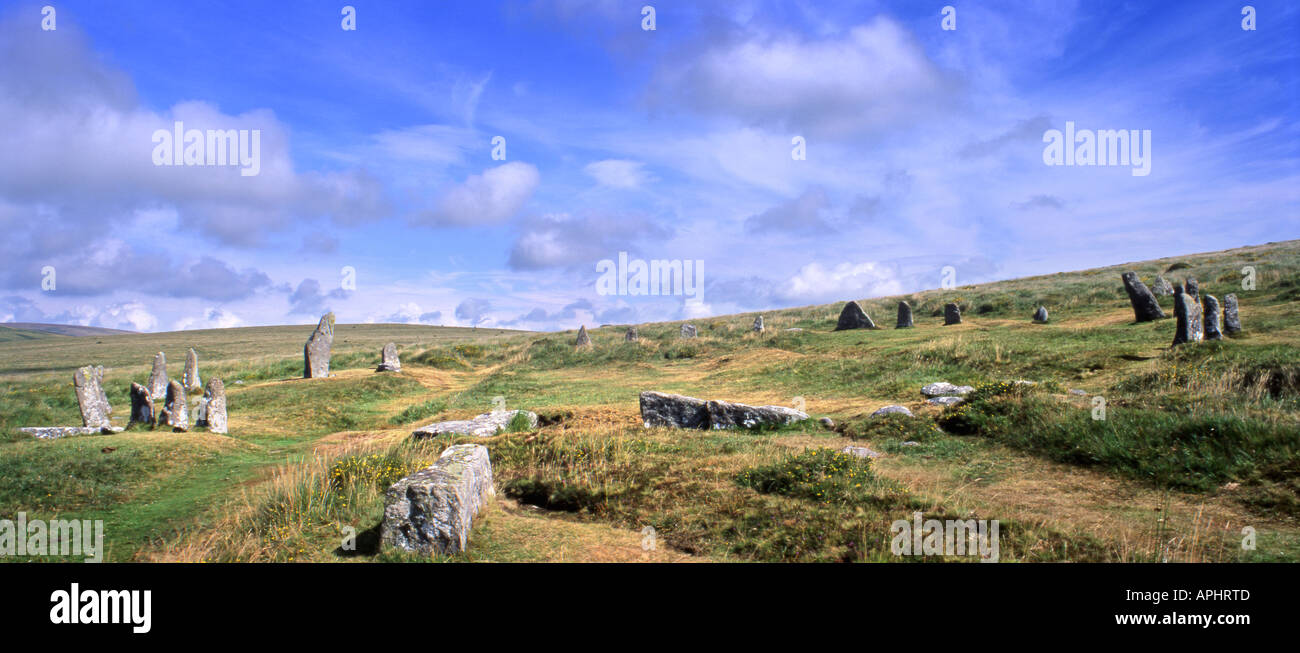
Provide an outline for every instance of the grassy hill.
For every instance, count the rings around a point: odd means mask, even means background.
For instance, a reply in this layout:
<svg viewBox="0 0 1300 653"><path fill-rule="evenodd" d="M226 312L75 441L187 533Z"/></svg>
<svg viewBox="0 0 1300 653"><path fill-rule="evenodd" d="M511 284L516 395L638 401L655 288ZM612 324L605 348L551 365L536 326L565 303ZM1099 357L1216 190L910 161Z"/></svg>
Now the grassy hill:
<svg viewBox="0 0 1300 653"><path fill-rule="evenodd" d="M19 322L0 323L0 327L69 336L89 336L114 335L135 333L131 331L98 327L75 325L54 324Z"/></svg>
<svg viewBox="0 0 1300 653"><path fill-rule="evenodd" d="M543 427L488 438L499 498L475 524L470 551L454 560L890 561L890 523L912 517L1000 520L1002 561L1297 561L1300 552L1300 240L860 302L882 330L832 332L841 303L765 312L766 334L751 334L752 313L698 320L699 339L680 340L677 323L639 325L641 342L625 343L622 328L592 329L593 349L572 348L573 335L373 325L340 325L331 379L302 380L301 346L311 326L0 341L0 513L104 519L110 557L117 560L334 561L412 559L375 549L384 486L433 460L455 437L415 443L407 437L414 426L486 412L496 398L543 415ZM125 419L129 381L144 381L153 352L165 350L176 376L188 346L199 350L203 376L227 380L231 433L138 431L44 442L16 435L12 427L78 423L68 372L80 364L104 364L116 422ZM1203 293L1240 297L1243 335L1171 349L1173 319L1136 325L1118 275L1131 268L1144 279L1197 277ZM834 430L810 423L771 431L700 432L641 428L636 394L649 389L756 404L803 405L813 417L830 416ZM946 410L924 403L918 388L940 379L979 387L964 405ZM398 342L404 372L375 374L380 344ZM916 328L891 329L898 299L912 303ZM870 463L832 453L850 443L886 454ZM963 306L964 324L942 326L941 307L952 300ZM886 404L905 404L915 417L868 418ZM648 552L639 545L646 525L655 529L659 547ZM1050 324L1032 324L1029 315L1041 303L1051 311ZM1241 288L1244 266L1255 268L1255 290ZM1256 549L1241 548L1245 526L1258 534ZM358 534L356 552L339 548L352 531Z"/></svg>

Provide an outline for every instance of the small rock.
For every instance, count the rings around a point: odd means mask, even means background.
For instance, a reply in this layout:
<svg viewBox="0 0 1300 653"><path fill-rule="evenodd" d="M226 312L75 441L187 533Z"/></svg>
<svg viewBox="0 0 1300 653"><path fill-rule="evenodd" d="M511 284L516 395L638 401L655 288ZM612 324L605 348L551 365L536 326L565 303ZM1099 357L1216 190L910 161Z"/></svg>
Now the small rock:
<svg viewBox="0 0 1300 653"><path fill-rule="evenodd" d="M927 399L927 403L935 405L950 406L956 405L964 402L964 398L955 396L940 396Z"/></svg>
<svg viewBox="0 0 1300 653"><path fill-rule="evenodd" d="M919 446L921 443L914 441L905 441L901 443L900 442L900 446L910 447L915 446Z"/></svg>
<svg viewBox="0 0 1300 653"><path fill-rule="evenodd" d="M924 396L929 397L960 395L964 395L972 392L974 388L971 386L959 386L946 382L937 382L923 386L921 392Z"/></svg>
<svg viewBox="0 0 1300 653"><path fill-rule="evenodd" d="M879 417L890 414L902 414L908 416L912 416L912 414L908 408L900 405L887 405L871 413L870 417Z"/></svg>
<svg viewBox="0 0 1300 653"><path fill-rule="evenodd" d="M383 347L381 353L381 363L376 369L377 372L401 372L401 363L395 343L390 342Z"/></svg>
<svg viewBox="0 0 1300 653"><path fill-rule="evenodd" d="M827 429L834 429L834 423L832 419L828 417L823 417L818 420L820 424Z"/></svg>
<svg viewBox="0 0 1300 653"><path fill-rule="evenodd" d="M804 329L800 328L787 328L782 331L788 332L792 332L795 333L800 332Z"/></svg>
<svg viewBox="0 0 1300 653"><path fill-rule="evenodd" d="M944 316L945 320L944 325L949 325L960 324L962 321L960 308L958 304L954 303L947 303L944 308Z"/></svg>
<svg viewBox="0 0 1300 653"><path fill-rule="evenodd" d="M844 306L838 319L834 331L838 331L856 329L876 329L875 324L856 301L849 301Z"/></svg>
<svg viewBox="0 0 1300 653"><path fill-rule="evenodd" d="M1079 389L1073 389L1069 390L1069 394L1084 396L1088 395L1086 391Z"/></svg>

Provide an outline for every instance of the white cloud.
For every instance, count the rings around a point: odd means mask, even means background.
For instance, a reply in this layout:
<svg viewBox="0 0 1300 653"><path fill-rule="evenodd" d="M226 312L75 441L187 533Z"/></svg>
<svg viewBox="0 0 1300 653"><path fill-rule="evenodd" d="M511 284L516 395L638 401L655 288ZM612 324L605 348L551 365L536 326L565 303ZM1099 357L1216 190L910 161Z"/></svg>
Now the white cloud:
<svg viewBox="0 0 1300 653"><path fill-rule="evenodd" d="M207 308L201 317L184 317L175 322L172 330L235 328L243 325L244 321L236 315L220 308Z"/></svg>
<svg viewBox="0 0 1300 653"><path fill-rule="evenodd" d="M649 174L643 170L643 163L629 160L613 159L608 159L591 163L584 167L584 171L602 185L622 189L631 189L638 188L651 179Z"/></svg>
<svg viewBox="0 0 1300 653"><path fill-rule="evenodd" d="M431 224L464 226L468 225L500 223L514 215L531 197L540 182L540 176L536 167L530 164L519 162L511 162L487 170L479 175L472 175L462 184L454 186L443 195L434 210L418 217L417 221Z"/></svg>
<svg viewBox="0 0 1300 653"><path fill-rule="evenodd" d="M806 305L832 301L900 294L904 292L903 287L893 270L872 262L856 263L840 263L830 268L815 262L804 266L794 275L781 284L776 293L782 299Z"/></svg>

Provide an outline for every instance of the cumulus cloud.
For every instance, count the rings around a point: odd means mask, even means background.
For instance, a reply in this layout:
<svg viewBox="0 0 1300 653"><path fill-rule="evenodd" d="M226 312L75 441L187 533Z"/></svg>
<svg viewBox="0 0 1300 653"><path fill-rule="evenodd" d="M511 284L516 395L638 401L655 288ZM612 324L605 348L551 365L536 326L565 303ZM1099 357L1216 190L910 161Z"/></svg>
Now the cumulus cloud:
<svg viewBox="0 0 1300 653"><path fill-rule="evenodd" d="M628 160L608 159L591 163L584 167L584 171L602 185L620 189L637 189L650 180L650 175L644 169L644 163Z"/></svg>
<svg viewBox="0 0 1300 653"><path fill-rule="evenodd" d="M900 294L905 291L893 268L870 262L856 263L843 262L829 267L814 261L804 266L800 270L777 287L774 294L783 301L811 304L851 298L860 298Z"/></svg>
<svg viewBox="0 0 1300 653"><path fill-rule="evenodd" d="M744 228L751 233L782 232L800 234L825 234L836 230L827 214L830 204L826 191L819 187L812 187L796 198L778 205L746 219Z"/></svg>
<svg viewBox="0 0 1300 653"><path fill-rule="evenodd" d="M620 251L630 251L670 237L673 230L656 223L646 216L591 213L578 216L563 213L545 215L528 220L511 250L507 264L514 270L533 270L549 268L579 267L606 258L615 258Z"/></svg>
<svg viewBox="0 0 1300 653"><path fill-rule="evenodd" d="M205 310L201 316L195 317L184 317L176 321L172 330L235 328L243 325L244 321L237 315L221 308L210 307Z"/></svg>
<svg viewBox="0 0 1300 653"><path fill-rule="evenodd" d="M462 226L500 223L513 216L528 201L539 184L540 176L536 167L530 164L519 162L510 162L469 177L463 184L453 186L444 193L433 210L417 215L414 220L418 223L442 226Z"/></svg>
<svg viewBox="0 0 1300 653"><path fill-rule="evenodd" d="M437 324L441 317L441 311L423 311L416 302L407 302L400 305L392 314L376 320L385 323L414 324Z"/></svg>
<svg viewBox="0 0 1300 653"><path fill-rule="evenodd" d="M472 325L478 325L488 320L489 316L487 314L491 309L491 305L488 300L479 298L470 298L463 301L456 307L455 312L456 318L467 321Z"/></svg>
<svg viewBox="0 0 1300 653"><path fill-rule="evenodd" d="M348 299L352 293L340 288L333 289L327 293L322 293L320 284L317 280L308 278L303 280L289 296L290 314L320 315L332 311L330 300L340 301Z"/></svg>
<svg viewBox="0 0 1300 653"><path fill-rule="evenodd" d="M513 320L504 321L500 324L507 327L526 324L534 326L559 326L559 323L567 323L579 318L579 312L594 313L594 306L588 299L580 299L562 307L558 311L549 312L543 308L535 308Z"/></svg>

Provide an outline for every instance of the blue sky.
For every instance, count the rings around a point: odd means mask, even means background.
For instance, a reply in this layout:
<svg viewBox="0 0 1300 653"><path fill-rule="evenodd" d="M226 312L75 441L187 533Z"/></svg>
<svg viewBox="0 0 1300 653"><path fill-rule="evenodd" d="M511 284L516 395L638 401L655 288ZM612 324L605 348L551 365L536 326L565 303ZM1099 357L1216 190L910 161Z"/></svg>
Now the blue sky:
<svg viewBox="0 0 1300 653"><path fill-rule="evenodd" d="M19 2L0 6L0 258L0 320L73 323L148 331L313 322L328 309L342 322L400 322L555 330L587 325L680 319L886 295L939 286L943 267L952 266L961 285L1300 237L1300 10L1291 2L1255 2L1257 30L1243 31L1240 2L653 2L519 0L511 2ZM261 129L261 173L245 177L234 168L154 166L152 133L179 120L192 129ZM1043 134L1068 122L1086 130L1151 130L1150 175L1117 166L1047 166ZM637 258L704 262L703 297L599 295L596 264L622 253ZM356 7L356 31L342 30L342 6ZM42 30L42 6L55 7L56 30ZM943 6L956 8L956 30L942 30ZM645 4L655 7L656 30L641 29ZM491 158L495 136L506 139L506 160ZM806 160L790 156L796 135L806 140ZM355 269L356 289L343 288L343 267ZM47 265L56 271L54 289L41 287Z"/></svg>

